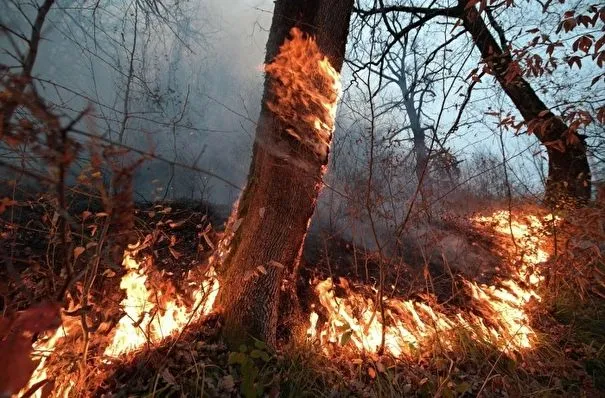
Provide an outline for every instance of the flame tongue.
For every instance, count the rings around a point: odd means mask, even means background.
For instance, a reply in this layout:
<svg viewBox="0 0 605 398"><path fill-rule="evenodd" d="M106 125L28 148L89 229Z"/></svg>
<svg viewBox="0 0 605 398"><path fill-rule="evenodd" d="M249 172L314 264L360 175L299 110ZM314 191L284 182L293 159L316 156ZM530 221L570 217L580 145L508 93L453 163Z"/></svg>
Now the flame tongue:
<svg viewBox="0 0 605 398"><path fill-rule="evenodd" d="M272 91L274 98L266 103L269 109L290 127L286 129L289 135L296 139L309 148L321 159L326 160L334 126L336 111L336 107L340 92L340 75L331 65L328 59L323 55L314 39L307 37L297 28L292 28L290 32L291 39L285 41L275 59L264 68L267 74L273 77Z"/></svg>
<svg viewBox="0 0 605 398"><path fill-rule="evenodd" d="M127 251L124 256L123 265L128 271L121 281L120 288L126 291L126 297L121 301L121 306L125 313L118 322L115 334L110 345L106 348L104 355L111 357L116 357L137 349L148 343L159 341L183 329L189 322L194 321L211 311L219 287L214 270L210 269L201 285L193 292L194 304L189 308L183 304L180 297L171 298L163 297L161 291L156 292L156 300L152 300L153 293L146 287L147 275L144 268L133 257L133 252ZM158 308L158 300L163 302L162 308Z"/></svg>
<svg viewBox="0 0 605 398"><path fill-rule="evenodd" d="M391 299L385 301L385 321L381 319L372 300L364 298L362 294L351 292L344 298L336 297L331 278L321 282L315 288L321 305L328 318L324 325L318 325L316 312L311 313L311 326L308 331L309 336L319 338L324 348L329 351L329 343L345 343L350 341L357 350L374 353L381 347L384 323L384 347L387 353L397 357L405 356L409 357L430 352L436 341L442 347L452 349L456 340L455 331L461 329L466 331L473 337L492 344L505 352L516 351L533 347L535 342L535 333L530 326L527 304L532 300L541 300L535 290L544 278L532 269L537 264L546 260L548 255L537 236L543 228L543 221L531 215L523 220L509 220L509 212L495 212L491 217L480 217L473 220L478 223L490 223L503 241L503 248L507 251L505 257L516 261L518 268L510 278L499 280L496 285L490 286L466 280L465 285L470 294L473 311L461 312L452 315L439 308L431 307L425 303L408 300Z"/></svg>

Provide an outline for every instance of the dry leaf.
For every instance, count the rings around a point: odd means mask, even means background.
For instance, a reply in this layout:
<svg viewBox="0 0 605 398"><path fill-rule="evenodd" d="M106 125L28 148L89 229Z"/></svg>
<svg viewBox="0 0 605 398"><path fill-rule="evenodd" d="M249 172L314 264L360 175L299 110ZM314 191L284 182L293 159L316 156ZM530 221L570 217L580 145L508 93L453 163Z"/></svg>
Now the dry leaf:
<svg viewBox="0 0 605 398"><path fill-rule="evenodd" d="M11 323L8 336L0 341L0 360L0 396L11 396L18 393L28 382L36 366L31 359L32 345L32 335L57 328L61 325L60 306L56 303L44 303L21 312L16 317Z"/></svg>
<svg viewBox="0 0 605 398"><path fill-rule="evenodd" d="M7 197L4 198L0 200L0 214L2 214L8 207L13 206L17 204L17 202Z"/></svg>
<svg viewBox="0 0 605 398"><path fill-rule="evenodd" d="M368 375L373 379L377 378L376 377L376 372L374 368L373 367L369 367L368 370Z"/></svg>
<svg viewBox="0 0 605 398"><path fill-rule="evenodd" d="M109 269L106 269L102 274L102 276L105 276L107 278L111 278L115 276L116 274L113 270Z"/></svg>
<svg viewBox="0 0 605 398"><path fill-rule="evenodd" d="M75 248L74 248L73 252L74 260L75 262L79 256L86 250L84 247L79 246Z"/></svg>
<svg viewBox="0 0 605 398"><path fill-rule="evenodd" d="M175 222L171 222L168 224L170 228L177 228L183 225L186 221L187 220L183 220L181 221Z"/></svg>
<svg viewBox="0 0 605 398"><path fill-rule="evenodd" d="M162 371L161 376L162 378L167 384L172 385L176 385L176 381L175 377L171 374L168 368L166 368Z"/></svg>
<svg viewBox="0 0 605 398"><path fill-rule="evenodd" d="M182 257L182 253L181 253L177 251L171 247L169 247L169 250L172 256L177 260L181 257Z"/></svg>
<svg viewBox="0 0 605 398"><path fill-rule="evenodd" d="M220 380L219 384L219 388L226 392L232 392L235 386L235 383L232 375L226 375Z"/></svg>

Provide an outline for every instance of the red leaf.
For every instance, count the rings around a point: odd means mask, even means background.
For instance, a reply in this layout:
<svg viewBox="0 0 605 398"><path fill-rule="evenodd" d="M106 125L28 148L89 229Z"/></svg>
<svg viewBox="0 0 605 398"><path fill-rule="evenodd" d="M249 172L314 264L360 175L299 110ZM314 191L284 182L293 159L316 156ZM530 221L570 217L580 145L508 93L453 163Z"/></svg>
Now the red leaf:
<svg viewBox="0 0 605 398"><path fill-rule="evenodd" d="M60 307L57 303L42 303L19 313L12 326L12 331L27 332L35 334L58 328L61 324Z"/></svg>
<svg viewBox="0 0 605 398"><path fill-rule="evenodd" d="M598 108L596 117L600 124L605 124L605 106Z"/></svg>
<svg viewBox="0 0 605 398"><path fill-rule="evenodd" d="M579 69L581 69L581 61L580 57L576 56L572 56L566 61L572 70L574 64L577 64Z"/></svg>
<svg viewBox="0 0 605 398"><path fill-rule="evenodd" d="M0 324L5 338L0 334L0 379L0 396L11 396L18 393L28 382L37 365L31 360L32 344L32 335L57 328L61 325L60 308L57 303L43 303L18 313L13 320L3 318Z"/></svg>
<svg viewBox="0 0 605 398"><path fill-rule="evenodd" d="M31 339L21 334L15 334L0 342L0 357L3 359L0 362L0 396L11 396L18 393L22 388L26 386L36 366L30 357L32 352Z"/></svg>
<svg viewBox="0 0 605 398"><path fill-rule="evenodd" d="M584 35L579 38L574 42L572 47L575 52L579 49L584 52L587 53L592 45L592 40L590 36Z"/></svg>
<svg viewBox="0 0 605 398"><path fill-rule="evenodd" d="M605 35L604 35L595 43L594 50L595 54L598 53L601 48L605 43Z"/></svg>

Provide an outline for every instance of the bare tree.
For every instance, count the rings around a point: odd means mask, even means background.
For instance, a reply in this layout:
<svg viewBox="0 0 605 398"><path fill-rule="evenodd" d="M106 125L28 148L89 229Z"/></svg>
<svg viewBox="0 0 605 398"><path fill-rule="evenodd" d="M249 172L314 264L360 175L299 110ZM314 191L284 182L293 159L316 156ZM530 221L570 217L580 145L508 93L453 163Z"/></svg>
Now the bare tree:
<svg viewBox="0 0 605 398"><path fill-rule="evenodd" d="M459 0L458 4L450 7L402 5L385 5L382 0L369 9L356 9L357 13L362 19L372 15L385 15L401 13L416 16L409 24L400 28L388 23L388 18L383 18L386 28L392 37L379 59L372 61L372 65L383 67L390 51L405 35L438 17L456 18L470 36L480 53L489 73L493 75L524 118L528 128L546 148L549 158L549 172L546 187L546 200L556 203L566 198L572 198L583 202L590 198L590 190L591 175L584 140L575 129L570 129L562 119L554 114L542 101L520 71L510 52L511 44L507 41L504 33L493 16L489 18L491 26L498 34L499 42L491 32L482 15L475 7L476 2L467 3L463 0Z"/></svg>

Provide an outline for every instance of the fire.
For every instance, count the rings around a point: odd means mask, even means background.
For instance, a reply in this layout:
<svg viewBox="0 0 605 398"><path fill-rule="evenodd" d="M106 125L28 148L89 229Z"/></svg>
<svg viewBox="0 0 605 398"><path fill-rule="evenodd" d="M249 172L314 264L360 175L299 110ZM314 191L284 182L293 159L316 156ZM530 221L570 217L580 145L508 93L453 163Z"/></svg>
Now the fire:
<svg viewBox="0 0 605 398"><path fill-rule="evenodd" d="M528 306L533 301L540 301L539 288L544 279L535 267L549 257L547 242L544 238L545 224L554 221L552 217L512 216L507 212L497 212L488 217L477 217L472 220L480 228L493 232L504 257L510 261L512 272L511 277L498 279L491 286L468 280L462 281L468 297L470 310L454 310L431 299L422 301L393 298L384 299L384 319L373 296L354 292L343 278L339 283L346 293L342 298L336 295L333 280L329 278L318 283L315 287L321 309L311 311L308 337L319 341L327 353L335 345L368 353L377 353L383 346L385 353L400 358L421 358L437 349L456 350L461 330L471 338L486 342L506 353L520 352L535 347L537 342ZM127 272L119 284L126 294L120 305L124 313L117 324L111 341L104 351L105 358L110 360L120 357L182 331L187 324L200 318L211 311L219 289L219 283L214 270L210 269L201 283L191 282L193 304L187 305L183 298L167 289L163 291L149 287L150 260L137 261L135 257L139 249L135 246L127 249L123 259L123 266ZM64 318L62 326L35 344L33 357L41 361L23 392L48 378L47 360L61 339L74 336L80 329L79 318ZM74 387L68 383L55 390L54 395L65 395Z"/></svg>
<svg viewBox="0 0 605 398"><path fill-rule="evenodd" d="M136 244L125 251L122 265L128 271L121 280L120 286L127 294L120 304L124 314L118 322L111 342L104 351L105 357L116 358L134 351L147 344L156 343L183 330L188 323L198 320L211 311L219 289L219 283L213 268L206 273L205 278L201 283L191 281L193 304L188 306L178 295L168 297L167 293L160 291L153 291L146 286L149 269L134 259L137 249ZM48 378L47 360L54 352L58 343L66 337L77 334L80 329L79 318L64 318L63 325L43 339L39 339L33 346L32 359L39 362L27 385L19 394L24 394L32 387ZM67 385L56 386L53 396L67 396L72 387L68 381ZM42 390L38 389L35 396L41 396Z"/></svg>
<svg viewBox="0 0 605 398"><path fill-rule="evenodd" d="M376 353L381 348L384 334L384 352L397 357L412 357L430 353L436 345L448 349L453 349L456 342L456 334L463 330L472 337L489 343L505 352L520 351L534 347L536 340L536 333L531 327L527 305L533 300L542 300L536 291L543 279L535 269L536 265L548 259L548 252L539 238L546 222L553 221L552 217L540 218L533 216L511 217L508 212L500 211L489 217L478 217L473 220L477 225L490 224L500 241L504 257L513 261L515 270L510 278L497 280L494 285L479 284L473 281L463 280L470 297L470 311L459 311L452 313L438 305L430 306L423 302L393 298L384 300L384 321L373 299L347 289L347 297L336 297L333 282L330 278L317 284L315 290L327 319L322 325L318 321L318 313L312 311L308 336L321 342L324 349L329 350L330 344L337 344L352 347L363 352Z"/></svg>
<svg viewBox="0 0 605 398"><path fill-rule="evenodd" d="M155 300L154 295L145 285L147 278L146 270L134 258L135 251L130 250L124 254L123 267L129 271L121 280L120 287L126 292L126 296L120 304L125 313L118 322L113 340L105 350L104 355L114 358L137 349L148 343L157 342L181 330L189 323L210 312L217 295L219 286L216 274L212 268L207 273L207 277L193 293L194 302L191 307L187 307L182 301L180 297L166 299L161 291L155 292ZM164 302L163 308L159 306L158 302Z"/></svg>
<svg viewBox="0 0 605 398"><path fill-rule="evenodd" d="M341 88L339 74L331 65L328 59L323 55L314 39L305 35L302 31L295 27L290 30L291 39L286 40L274 60L264 68L267 74L273 78L272 89L274 98L267 102L268 108L284 122L291 127L285 129L288 134L305 146L309 148L321 159L326 159L333 131L337 105Z"/></svg>
<svg viewBox="0 0 605 398"><path fill-rule="evenodd" d="M54 351L57 344L61 339L67 336L70 330L74 327L74 323L67 319L63 319L62 325L52 333L44 338L40 338L32 347L33 351L31 356L33 360L39 362L29 380L28 384L20 391L19 396L27 393L30 389L38 384L43 382L48 379L48 374L46 366L47 360ZM72 386L70 385L61 386L62 391L61 396L68 396ZM33 397L42 397L42 387L34 392Z"/></svg>

